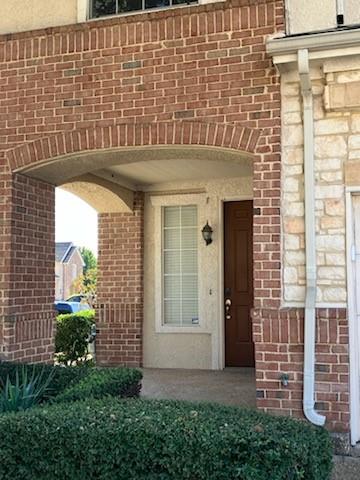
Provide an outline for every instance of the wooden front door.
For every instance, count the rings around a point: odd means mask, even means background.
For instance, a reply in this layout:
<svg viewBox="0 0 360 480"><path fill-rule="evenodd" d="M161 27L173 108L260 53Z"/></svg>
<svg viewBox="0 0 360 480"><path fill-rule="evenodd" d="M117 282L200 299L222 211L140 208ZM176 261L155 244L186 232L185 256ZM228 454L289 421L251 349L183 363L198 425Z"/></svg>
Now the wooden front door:
<svg viewBox="0 0 360 480"><path fill-rule="evenodd" d="M225 336L225 365L231 367L254 367L254 346L252 336L252 325L250 313L253 306L253 201L238 201L236 202L225 202L224 207L224 268Z"/></svg>

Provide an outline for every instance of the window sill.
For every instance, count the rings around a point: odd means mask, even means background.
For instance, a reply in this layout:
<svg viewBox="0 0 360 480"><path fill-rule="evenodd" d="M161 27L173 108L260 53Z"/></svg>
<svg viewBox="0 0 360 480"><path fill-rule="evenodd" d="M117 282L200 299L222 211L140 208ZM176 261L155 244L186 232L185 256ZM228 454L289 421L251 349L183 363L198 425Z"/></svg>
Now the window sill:
<svg viewBox="0 0 360 480"><path fill-rule="evenodd" d="M112 19L132 16L134 15L147 14L168 11L184 8L199 7L207 4L220 3L225 3L227 0L199 0L197 3L185 4L156 8L152 8L141 10L137 10L116 14L110 15L106 15L99 17L92 17L88 16L85 20L85 18L79 22L84 21L92 22L99 21L103 21L108 19Z"/></svg>
<svg viewBox="0 0 360 480"><path fill-rule="evenodd" d="M157 326L155 333L160 334L176 334L180 333L185 334L211 334L212 332L200 326L191 326L185 327L173 326L175 327L167 326Z"/></svg>

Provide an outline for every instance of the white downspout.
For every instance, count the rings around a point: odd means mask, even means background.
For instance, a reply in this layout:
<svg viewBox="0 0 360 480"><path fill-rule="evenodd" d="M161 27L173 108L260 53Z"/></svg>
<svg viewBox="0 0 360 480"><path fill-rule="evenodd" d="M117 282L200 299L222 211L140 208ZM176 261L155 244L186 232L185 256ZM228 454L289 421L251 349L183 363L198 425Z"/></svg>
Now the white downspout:
<svg viewBox="0 0 360 480"><path fill-rule="evenodd" d="M310 75L309 58L307 49L298 50L298 66L303 104L304 146L304 180L305 202L305 237L306 259L306 287L304 333L304 369L303 392L303 410L306 417L309 421L316 425L321 426L325 424L326 418L315 411L315 356L316 308L316 281L317 277L316 264L315 194L314 193L315 186L314 163L314 131L313 108L313 99Z"/></svg>
<svg viewBox="0 0 360 480"><path fill-rule="evenodd" d="M344 24L344 0L337 0L336 3L336 17L337 25L339 26L343 26Z"/></svg>

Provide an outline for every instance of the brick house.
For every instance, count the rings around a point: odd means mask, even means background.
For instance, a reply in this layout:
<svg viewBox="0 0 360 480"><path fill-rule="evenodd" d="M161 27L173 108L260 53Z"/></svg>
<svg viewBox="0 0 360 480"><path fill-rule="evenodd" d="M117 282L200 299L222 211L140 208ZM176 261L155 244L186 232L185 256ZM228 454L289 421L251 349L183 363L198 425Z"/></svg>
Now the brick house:
<svg viewBox="0 0 360 480"><path fill-rule="evenodd" d="M34 20L17 11L15 23L12 1L5 2L9 11L0 39L0 199L1 357L15 360L50 361L53 335L54 187L61 185L87 201L99 211L98 320L97 358L100 364L142 365L149 367L220 369L229 366L255 366L258 407L273 413L303 416L333 430L352 434L352 443L360 440L359 390L359 345L355 306L356 269L345 257L345 172L348 200L348 227L356 238L357 199L350 194L360 185L357 170L357 94L351 95L358 78L356 51L357 29L346 31L338 27L342 15L334 6L312 27L313 35L306 35L304 12L317 2L270 0L233 0L190 4L127 2L117 13L116 2L69 0L63 3L28 0L29 9L42 11ZM315 46L324 37L324 48Z"/></svg>
<svg viewBox="0 0 360 480"><path fill-rule="evenodd" d="M79 247L74 246L71 242L56 242L55 247L55 300L64 300L68 298L72 292L72 287L74 282L83 272L85 265Z"/></svg>

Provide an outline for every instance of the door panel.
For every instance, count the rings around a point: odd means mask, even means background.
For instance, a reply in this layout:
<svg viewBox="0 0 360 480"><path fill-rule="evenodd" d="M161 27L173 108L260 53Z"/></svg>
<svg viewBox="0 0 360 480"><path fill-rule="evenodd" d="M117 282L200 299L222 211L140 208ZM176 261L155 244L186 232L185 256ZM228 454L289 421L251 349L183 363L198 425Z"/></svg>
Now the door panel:
<svg viewBox="0 0 360 480"><path fill-rule="evenodd" d="M234 260L236 267L235 273L236 283L236 292L246 293L248 290L248 275L249 267L248 262L249 260L248 255L247 248L244 248L244 245L248 245L249 241L249 236L247 230L235 230L235 256Z"/></svg>
<svg viewBox="0 0 360 480"><path fill-rule="evenodd" d="M225 365L236 367L254 367L254 346L252 336L252 326L250 313L253 306L253 227L253 201L242 201L240 202L225 202L224 207L224 266L225 270L224 274L225 322Z"/></svg>

